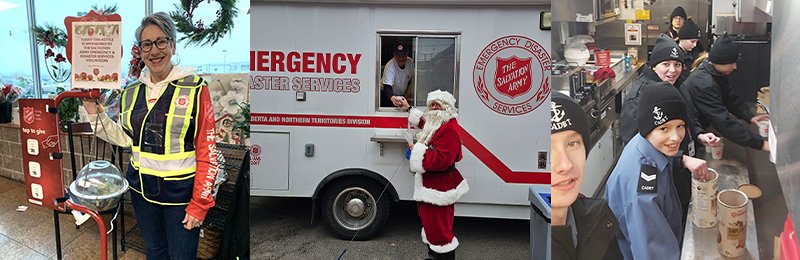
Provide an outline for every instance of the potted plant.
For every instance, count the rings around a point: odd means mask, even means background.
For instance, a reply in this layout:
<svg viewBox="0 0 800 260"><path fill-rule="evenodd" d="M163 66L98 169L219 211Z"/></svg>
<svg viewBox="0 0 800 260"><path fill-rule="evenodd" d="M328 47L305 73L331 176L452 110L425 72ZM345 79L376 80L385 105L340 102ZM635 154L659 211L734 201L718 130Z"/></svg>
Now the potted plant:
<svg viewBox="0 0 800 260"><path fill-rule="evenodd" d="M66 98L61 101L59 108L59 120L61 123L61 130L65 132L67 131L67 126L72 123L77 122L78 114L78 110L81 103L77 98ZM58 90L58 95L69 90L64 87L59 85Z"/></svg>
<svg viewBox="0 0 800 260"><path fill-rule="evenodd" d="M26 91L26 89L21 88L9 83L3 83L2 91L0 91L0 123L7 123L11 122L12 118L11 114L13 109L12 110L13 103L17 101Z"/></svg>

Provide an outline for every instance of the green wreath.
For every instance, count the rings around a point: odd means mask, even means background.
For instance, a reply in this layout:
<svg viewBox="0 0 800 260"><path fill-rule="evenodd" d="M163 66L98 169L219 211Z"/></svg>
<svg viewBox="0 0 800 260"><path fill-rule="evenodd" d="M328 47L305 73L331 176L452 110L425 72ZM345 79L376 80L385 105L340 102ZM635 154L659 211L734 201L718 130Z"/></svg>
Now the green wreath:
<svg viewBox="0 0 800 260"><path fill-rule="evenodd" d="M208 2L215 1L219 3L221 8L216 13L217 19L213 21L210 26L205 27L201 18L196 22L193 21L193 13L198 6L203 0L181 0L180 5L174 4L178 10L170 12L170 16L176 23L176 30L186 35L179 40L188 40L187 44L198 44L201 46L208 44L214 45L218 40L231 31L234 26L233 18L238 16L238 9L236 5L237 0L207 0Z"/></svg>

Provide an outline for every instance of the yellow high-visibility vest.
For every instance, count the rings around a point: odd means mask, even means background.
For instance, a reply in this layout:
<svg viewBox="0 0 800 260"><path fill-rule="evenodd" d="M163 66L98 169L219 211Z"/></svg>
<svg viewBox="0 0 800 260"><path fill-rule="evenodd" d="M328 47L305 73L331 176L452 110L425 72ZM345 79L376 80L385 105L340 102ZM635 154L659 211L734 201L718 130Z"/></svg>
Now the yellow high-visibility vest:
<svg viewBox="0 0 800 260"><path fill-rule="evenodd" d="M133 82L122 92L120 122L124 130L132 139L132 154L126 177L132 190L140 194L149 202L164 205L187 205L191 198L196 170L196 156L194 140L197 131L198 103L202 86L207 83L203 78L193 75L170 82L164 88L152 108L148 108L148 87L140 82Z"/></svg>

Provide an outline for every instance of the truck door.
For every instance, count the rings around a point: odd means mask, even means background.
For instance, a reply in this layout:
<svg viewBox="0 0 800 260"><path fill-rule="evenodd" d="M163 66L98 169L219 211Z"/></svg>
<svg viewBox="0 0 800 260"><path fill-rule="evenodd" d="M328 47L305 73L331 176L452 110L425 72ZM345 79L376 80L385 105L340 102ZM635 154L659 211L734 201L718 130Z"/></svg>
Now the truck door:
<svg viewBox="0 0 800 260"><path fill-rule="evenodd" d="M253 132L251 136L251 141L252 145L251 152L251 164L254 166L260 166L257 171L252 171L251 182L251 189L258 190L288 190L289 186L289 152L290 136L289 132Z"/></svg>

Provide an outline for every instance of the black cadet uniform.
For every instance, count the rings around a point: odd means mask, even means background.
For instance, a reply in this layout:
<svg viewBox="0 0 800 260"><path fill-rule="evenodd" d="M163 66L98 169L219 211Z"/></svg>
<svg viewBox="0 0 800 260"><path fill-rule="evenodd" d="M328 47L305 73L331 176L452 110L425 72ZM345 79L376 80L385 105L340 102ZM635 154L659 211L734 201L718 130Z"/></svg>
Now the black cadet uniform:
<svg viewBox="0 0 800 260"><path fill-rule="evenodd" d="M685 81L680 89L684 98L689 96L698 114L697 117L700 123L704 128L711 125L724 137L739 145L749 147L758 150L762 149L763 141L760 135L747 129L734 118L729 116L729 112L739 118L749 122L754 115L748 108L740 96L732 89L727 76L717 71L710 62L704 61Z"/></svg>
<svg viewBox="0 0 800 260"><path fill-rule="evenodd" d="M701 31L693 21L692 19L687 19L683 26L678 34L679 36L678 44L680 44L680 40L700 39L702 35ZM683 63L685 64L684 69L681 74L686 78L689 76L693 62L698 57L700 52L702 52L703 48L700 41L690 52L687 52L681 48L680 49L683 53L685 55Z"/></svg>
<svg viewBox="0 0 800 260"><path fill-rule="evenodd" d="M615 235L619 228L618 221L608 205L607 201L603 199L584 198L578 197L569 207L566 225L553 225L551 232L551 256L553 260L601 259L606 260L624 259ZM580 134L583 140L586 156L590 151L588 145L590 136L589 123L582 108L571 98L559 92L553 92L551 98L551 134L571 130Z"/></svg>
<svg viewBox="0 0 800 260"><path fill-rule="evenodd" d="M584 260L595 259L610 260L623 259L615 234L618 227L618 221L605 200L601 199L583 198L577 198L570 207L571 212L574 219L574 225L569 223L566 225L556 225L552 226L551 235L552 242L551 249L551 256L553 260L569 259L570 260ZM577 232L576 236L573 232L573 228ZM577 244L573 243L577 240Z"/></svg>

